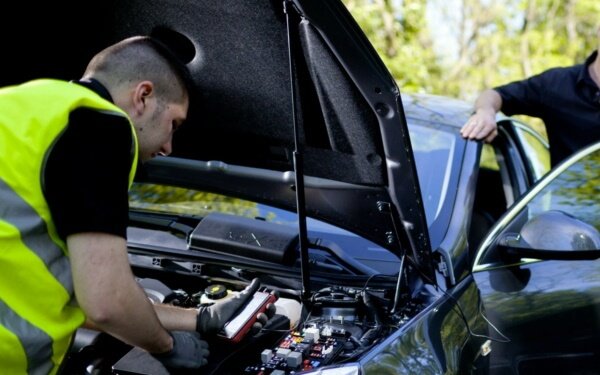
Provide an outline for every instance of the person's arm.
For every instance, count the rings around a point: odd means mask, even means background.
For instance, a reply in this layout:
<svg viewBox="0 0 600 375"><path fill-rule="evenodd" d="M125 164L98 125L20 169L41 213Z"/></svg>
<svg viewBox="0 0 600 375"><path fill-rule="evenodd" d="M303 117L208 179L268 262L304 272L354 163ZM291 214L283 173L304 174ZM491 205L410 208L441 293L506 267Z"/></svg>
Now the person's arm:
<svg viewBox="0 0 600 375"><path fill-rule="evenodd" d="M172 337L161 324L148 298L135 281L128 262L125 239L114 235L102 233L79 233L67 236L67 244L69 248L75 293L79 304L92 324L96 327L116 337L129 344L137 346L153 353L169 352L173 346Z"/></svg>
<svg viewBox="0 0 600 375"><path fill-rule="evenodd" d="M192 331L196 331L196 325L198 312L198 308L184 308L166 304L154 304L154 309L161 323L167 330L171 331L175 330Z"/></svg>
<svg viewBox="0 0 600 375"><path fill-rule="evenodd" d="M473 140L484 140L489 143L497 136L496 113L502 108L502 99L498 92L492 89L488 89L480 94L475 103L475 108L474 113L460 130L462 137Z"/></svg>
<svg viewBox="0 0 600 375"><path fill-rule="evenodd" d="M168 331L194 331L196 328L198 312L198 308L184 308L167 304L158 304L152 304L162 326ZM101 331L103 330L88 318L84 324L85 328Z"/></svg>

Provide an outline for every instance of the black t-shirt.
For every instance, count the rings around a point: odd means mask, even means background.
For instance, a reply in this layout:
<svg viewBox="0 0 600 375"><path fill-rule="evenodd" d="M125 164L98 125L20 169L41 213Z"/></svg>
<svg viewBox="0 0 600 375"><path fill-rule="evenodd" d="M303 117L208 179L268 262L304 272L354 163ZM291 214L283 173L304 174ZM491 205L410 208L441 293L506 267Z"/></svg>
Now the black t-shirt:
<svg viewBox="0 0 600 375"><path fill-rule="evenodd" d="M553 166L577 150L596 141L600 140L600 89L591 78L587 67L596 59L596 51L583 64L570 67L555 68L521 81L514 82L495 88L502 98L502 110L506 115L522 114L541 118L545 124L550 144L551 162Z"/></svg>
<svg viewBox="0 0 600 375"><path fill-rule="evenodd" d="M133 156L131 128L126 118L87 108L79 108L70 113L68 125L48 153L43 176L44 194L59 235L63 239L72 234L86 232L101 232L117 235L125 238L128 220L128 179ZM110 95L100 84L94 81L81 83L111 101Z"/></svg>

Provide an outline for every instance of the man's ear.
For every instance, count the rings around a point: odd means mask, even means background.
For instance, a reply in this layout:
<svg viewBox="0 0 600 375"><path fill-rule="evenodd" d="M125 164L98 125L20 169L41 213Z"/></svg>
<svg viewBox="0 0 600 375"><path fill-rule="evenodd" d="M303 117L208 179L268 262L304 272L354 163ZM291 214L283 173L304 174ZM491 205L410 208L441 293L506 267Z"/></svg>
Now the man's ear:
<svg viewBox="0 0 600 375"><path fill-rule="evenodd" d="M136 112L140 115L146 110L150 99L153 99L154 95L154 84L150 81L140 81L135 87L133 94L133 101Z"/></svg>

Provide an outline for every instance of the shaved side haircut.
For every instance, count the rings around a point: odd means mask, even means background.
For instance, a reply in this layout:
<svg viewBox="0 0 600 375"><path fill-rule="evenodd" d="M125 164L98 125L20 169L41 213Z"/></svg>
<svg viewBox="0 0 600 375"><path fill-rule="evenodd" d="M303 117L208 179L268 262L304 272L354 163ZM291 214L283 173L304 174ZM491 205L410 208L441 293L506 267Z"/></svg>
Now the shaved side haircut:
<svg viewBox="0 0 600 375"><path fill-rule="evenodd" d="M82 78L95 78L110 89L124 88L141 81L146 80L154 82L157 97L169 102L180 102L185 96L190 94L191 79L183 63L163 44L154 38L146 36L135 36L123 40L103 50L94 56L88 65Z"/></svg>

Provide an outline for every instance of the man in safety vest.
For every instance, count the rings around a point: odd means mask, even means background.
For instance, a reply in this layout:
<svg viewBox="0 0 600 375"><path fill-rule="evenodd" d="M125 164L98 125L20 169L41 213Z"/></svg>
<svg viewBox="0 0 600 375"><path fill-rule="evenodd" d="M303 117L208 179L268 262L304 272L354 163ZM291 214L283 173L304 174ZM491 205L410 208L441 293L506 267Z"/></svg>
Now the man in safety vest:
<svg viewBox="0 0 600 375"><path fill-rule="evenodd" d="M206 364L207 344L199 336L218 332L237 310L259 287L257 280L230 302L199 310L152 304L134 279L127 257L126 232L128 217L128 194L138 162L171 153L172 134L186 118L189 104L188 73L164 45L149 37L138 36L126 39L100 52L91 60L81 80L71 82L43 79L0 89L0 368L2 373L56 373L68 349L75 330L85 322L130 344L145 349L170 367L196 368Z"/></svg>

